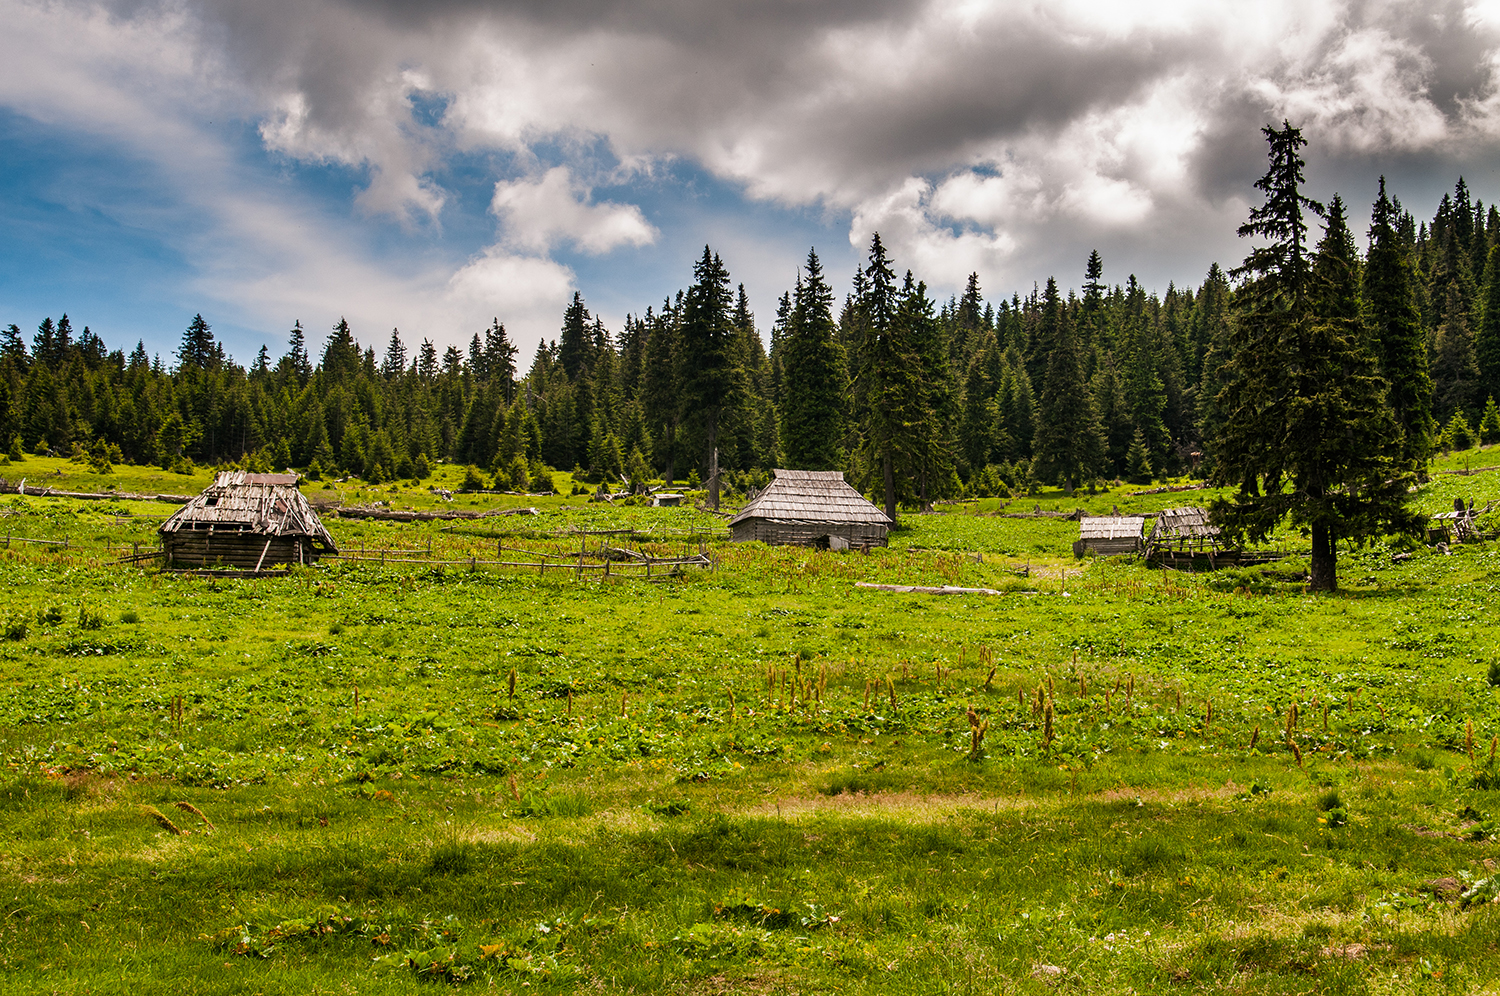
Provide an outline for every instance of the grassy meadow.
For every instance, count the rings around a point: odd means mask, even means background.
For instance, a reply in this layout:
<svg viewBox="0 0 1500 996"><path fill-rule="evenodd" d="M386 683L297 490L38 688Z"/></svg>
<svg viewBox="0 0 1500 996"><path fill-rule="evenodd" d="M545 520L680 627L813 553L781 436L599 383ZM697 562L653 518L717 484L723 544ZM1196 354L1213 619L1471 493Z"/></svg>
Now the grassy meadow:
<svg viewBox="0 0 1500 996"><path fill-rule="evenodd" d="M537 515L404 523L325 517L348 560L254 580L171 575L113 560L152 545L171 504L1 495L0 502L0 976L8 993L435 992L451 986L531 993L1493 992L1500 988L1500 748L1499 547L1491 541L1437 550L1403 541L1340 552L1340 593L1312 598L1303 589L1306 541L1291 532L1268 543L1291 555L1264 567L1189 574L1070 556L1077 523L1002 514L1033 510L1146 511L1207 501L1208 493L1058 495L967 503L907 517L888 548L867 555L708 542L715 566L663 582L465 565L509 551L577 552L575 529L639 529L653 553L698 552L696 533L723 533L723 520L689 508L605 507L582 498L433 494L426 485L303 485L314 502L476 510L536 507ZM31 458L0 474L66 490L193 493L210 479L122 466L106 477L62 460ZM1440 474L1414 499L1428 512L1500 497L1500 473ZM859 589L855 582L991 587L1000 595L932 596ZM1440 471L1495 467L1500 449L1448 456ZM453 489L463 468L442 466L434 483Z"/></svg>

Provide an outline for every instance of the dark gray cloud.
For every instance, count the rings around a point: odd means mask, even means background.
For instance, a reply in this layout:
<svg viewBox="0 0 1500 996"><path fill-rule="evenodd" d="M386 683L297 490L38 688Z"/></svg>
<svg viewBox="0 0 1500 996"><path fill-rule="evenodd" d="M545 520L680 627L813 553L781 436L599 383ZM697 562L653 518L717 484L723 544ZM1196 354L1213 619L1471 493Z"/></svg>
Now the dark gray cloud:
<svg viewBox="0 0 1500 996"><path fill-rule="evenodd" d="M686 158L756 198L847 217L855 245L878 227L896 252L945 287L977 268L992 286L1019 284L1103 245L1148 280L1237 251L1233 230L1264 161L1260 126L1289 117L1312 141L1310 178L1372 189L1377 173L1452 178L1457 168L1493 172L1500 140L1496 71L1500 19L1476 3L1349 0L1026 2L973 3L954 0L645 0L402 1L394 0L117 0L107 8L121 25L169 24L195 40L202 75L260 126L266 147L297 160L356 163L370 172L358 206L415 225L439 224L450 200L440 181L444 160L458 150L504 149L516 172L500 176L497 246L635 245L653 219L595 236L581 228L636 217L627 203L594 209L590 190L606 181L617 192L665 161ZM435 123L413 109L426 99L447 107Z"/></svg>

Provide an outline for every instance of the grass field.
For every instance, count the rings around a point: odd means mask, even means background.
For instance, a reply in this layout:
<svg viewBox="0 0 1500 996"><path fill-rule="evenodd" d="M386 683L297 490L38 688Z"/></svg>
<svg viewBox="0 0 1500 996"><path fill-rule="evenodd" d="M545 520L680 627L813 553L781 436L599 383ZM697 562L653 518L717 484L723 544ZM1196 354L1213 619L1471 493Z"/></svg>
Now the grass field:
<svg viewBox="0 0 1500 996"><path fill-rule="evenodd" d="M411 992L458 984L520 992L1355 992L1491 992L1500 987L1500 843L1500 655L1493 609L1500 554L1494 543L1343 552L1338 595L1306 595L1295 533L1273 539L1293 556L1264 568L1186 574L1070 557L1074 522L1000 517L998 500L909 517L888 548L867 556L710 543L716 566L664 583L465 566L505 547L577 551L567 528L648 530L657 552L698 547L688 532L723 528L695 509L604 508L579 499L456 495L345 484L304 486L313 500L471 509L536 506L538 515L447 522L327 521L343 551L422 551L415 563L335 562L260 581L177 576L110 562L153 540L170 504L0 495L0 578L0 967L7 992ZM105 478L63 461L31 458L0 473L67 490L192 493L209 479L124 467ZM1005 509L1147 510L1206 501L1205 492L1133 496L1123 487L1101 495L1018 499ZM1429 512L1500 497L1500 474L1439 475L1415 500ZM855 587L856 581L993 587L998 596L900 595ZM1451 456L1441 470L1495 466L1500 450ZM438 486L454 487L463 468L440 467Z"/></svg>

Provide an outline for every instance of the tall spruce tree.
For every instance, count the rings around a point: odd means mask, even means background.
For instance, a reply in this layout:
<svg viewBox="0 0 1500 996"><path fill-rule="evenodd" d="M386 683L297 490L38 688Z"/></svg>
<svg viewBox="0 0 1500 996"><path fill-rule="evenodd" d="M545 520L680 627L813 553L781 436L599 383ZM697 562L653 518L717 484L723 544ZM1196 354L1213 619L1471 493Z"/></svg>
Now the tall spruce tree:
<svg viewBox="0 0 1500 996"><path fill-rule="evenodd" d="M1500 393L1500 243L1489 250L1484 270L1485 278L1482 313L1475 339L1475 350L1479 373L1480 389L1478 393L1488 398Z"/></svg>
<svg viewBox="0 0 1500 996"><path fill-rule="evenodd" d="M895 274L878 232L872 236L858 304L863 333L854 387L863 423L861 435L862 462L877 472L885 515L893 522L897 521L898 502L904 491L909 494L916 450L925 419L921 358L916 353L911 337L910 316L902 313L902 300L895 281Z"/></svg>
<svg viewBox="0 0 1500 996"><path fill-rule="evenodd" d="M1399 207L1386 195L1385 180L1381 176L1378 197L1373 209L1369 233L1369 252L1363 271L1363 295L1379 369L1388 384L1388 402L1402 430L1401 460L1408 468L1424 477L1435 444L1436 426L1432 412L1433 388L1425 337L1415 295L1415 279L1397 228L1401 221Z"/></svg>
<svg viewBox="0 0 1500 996"><path fill-rule="evenodd" d="M590 314L585 306L580 292L575 292L572 302L565 311L558 349L558 358L569 379L576 380L590 358L592 334L590 328Z"/></svg>
<svg viewBox="0 0 1500 996"><path fill-rule="evenodd" d="M213 365L216 355L216 343L210 327L201 314L196 314L185 331L177 355L181 369L206 370Z"/></svg>
<svg viewBox="0 0 1500 996"><path fill-rule="evenodd" d="M694 268L694 282L684 297L679 349L679 388L685 419L702 445L704 478L709 488L709 504L717 509L719 497L718 455L720 423L735 379L736 337L729 274L720 257L706 245L703 255Z"/></svg>
<svg viewBox="0 0 1500 996"><path fill-rule="evenodd" d="M1069 495L1082 483L1098 475L1103 469L1105 446L1104 434L1085 373L1083 359L1066 309L1060 300L1055 279L1049 277L1043 299L1043 326L1048 329L1053 344L1047 361L1034 447L1037 478L1059 482Z"/></svg>
<svg viewBox="0 0 1500 996"><path fill-rule="evenodd" d="M1217 403L1225 418L1214 441L1214 483L1235 488L1233 496L1214 502L1214 519L1232 535L1261 540L1288 517L1311 534L1311 589L1329 592L1337 587L1337 541L1343 537L1358 543L1386 529L1409 529L1416 520L1405 506L1411 475L1399 463L1399 433L1357 316L1351 318L1344 303L1355 296L1357 274L1346 258L1348 239L1340 215L1331 220L1315 260L1307 250L1305 212L1324 215L1324 207L1302 194L1305 140L1298 129L1285 122L1282 128L1264 127L1271 167L1255 186L1267 196L1238 233L1265 239L1233 273L1248 279L1235 298L1239 310Z"/></svg>
<svg viewBox="0 0 1500 996"><path fill-rule="evenodd" d="M800 277L794 292L791 325L785 345L785 358L782 444L789 469L827 470L839 467L839 443L842 431L843 359L835 337L835 326L832 312L833 294L824 277L816 251L809 250L804 275Z"/></svg>
<svg viewBox="0 0 1500 996"><path fill-rule="evenodd" d="M289 372L301 382L311 376L312 370L311 364L306 347L305 333L298 319L289 333L289 349L284 361Z"/></svg>

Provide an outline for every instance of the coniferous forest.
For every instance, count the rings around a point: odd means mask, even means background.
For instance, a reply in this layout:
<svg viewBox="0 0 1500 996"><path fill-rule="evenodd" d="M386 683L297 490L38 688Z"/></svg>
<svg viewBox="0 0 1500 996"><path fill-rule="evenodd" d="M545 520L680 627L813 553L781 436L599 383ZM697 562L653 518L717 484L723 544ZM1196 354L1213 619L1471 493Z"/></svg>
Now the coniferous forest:
<svg viewBox="0 0 1500 996"><path fill-rule="evenodd" d="M608 329L577 293L562 315L559 332L524 366L501 321L474 332L466 350L340 324L326 332L292 325L279 352L264 346L247 365L228 356L202 315L193 317L167 360L48 316L31 334L12 324L0 334L0 437L12 457L45 451L181 468L205 464L304 469L310 476L353 475L374 482L424 478L438 459L473 465L486 485L511 491L550 488L549 466L593 482L659 478L743 487L765 481L771 467L839 469L890 511L960 494L1003 497L1042 484L1074 488L1117 479L1138 483L1189 473L1211 475L1237 379L1236 350L1261 348L1243 339L1275 278L1274 265L1256 253L1229 273L1213 263L1198 285L1147 291L1133 276L1111 283L1107 260L1092 252L1075 274L991 298L972 273L961 296L940 300L874 236L846 299L838 303L815 251L769 315L755 315L724 260L706 246L685 289ZM1369 360L1395 424L1404 465L1421 473L1431 453L1500 439L1500 211L1474 198L1461 178L1430 219L1420 221L1380 184L1362 249L1339 197L1316 207L1322 230L1309 232L1307 287L1320 288L1319 314L1343 323L1338 338ZM1253 220L1244 234L1276 235ZM1274 344L1260 351L1274 365Z"/></svg>

